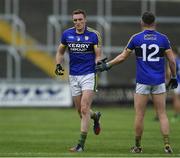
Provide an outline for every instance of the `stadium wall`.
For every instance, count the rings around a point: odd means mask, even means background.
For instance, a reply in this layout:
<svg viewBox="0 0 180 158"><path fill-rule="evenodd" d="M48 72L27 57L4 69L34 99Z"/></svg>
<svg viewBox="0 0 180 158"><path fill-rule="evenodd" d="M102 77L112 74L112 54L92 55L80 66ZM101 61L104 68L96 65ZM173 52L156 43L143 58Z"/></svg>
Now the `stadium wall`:
<svg viewBox="0 0 180 158"><path fill-rule="evenodd" d="M52 81L31 82L33 81L19 82L9 82L5 81L0 83L0 107L70 107L72 106L72 102L70 89L69 84L65 83L61 83Z"/></svg>

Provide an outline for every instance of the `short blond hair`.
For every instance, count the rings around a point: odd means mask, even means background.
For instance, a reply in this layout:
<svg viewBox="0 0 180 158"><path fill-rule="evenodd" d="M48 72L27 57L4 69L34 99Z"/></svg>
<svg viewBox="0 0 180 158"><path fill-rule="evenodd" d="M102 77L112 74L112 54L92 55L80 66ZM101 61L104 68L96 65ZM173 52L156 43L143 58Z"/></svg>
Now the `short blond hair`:
<svg viewBox="0 0 180 158"><path fill-rule="evenodd" d="M73 11L72 15L77 14L83 14L83 15L86 19L86 12L84 10L80 9L77 9Z"/></svg>

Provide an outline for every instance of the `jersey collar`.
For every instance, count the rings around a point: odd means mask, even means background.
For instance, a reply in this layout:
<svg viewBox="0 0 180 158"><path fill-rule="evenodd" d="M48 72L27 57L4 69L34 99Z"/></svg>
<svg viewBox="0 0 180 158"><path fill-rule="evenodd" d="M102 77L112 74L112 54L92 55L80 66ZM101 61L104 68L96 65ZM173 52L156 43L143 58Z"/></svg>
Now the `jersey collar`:
<svg viewBox="0 0 180 158"><path fill-rule="evenodd" d="M84 34L87 30L87 26L85 26L84 32L80 33L77 33L75 28L76 35L77 34Z"/></svg>
<svg viewBox="0 0 180 158"><path fill-rule="evenodd" d="M145 29L144 32L148 33L155 32L155 30L153 29L149 30L151 29Z"/></svg>

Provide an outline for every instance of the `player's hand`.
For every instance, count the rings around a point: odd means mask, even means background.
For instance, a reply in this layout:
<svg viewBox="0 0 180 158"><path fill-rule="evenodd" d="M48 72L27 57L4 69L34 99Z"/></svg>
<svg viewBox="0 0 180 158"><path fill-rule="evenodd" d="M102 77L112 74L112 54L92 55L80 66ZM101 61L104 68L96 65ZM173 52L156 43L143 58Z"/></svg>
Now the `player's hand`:
<svg viewBox="0 0 180 158"><path fill-rule="evenodd" d="M61 64L57 64L56 66L55 73L57 75L63 75L64 74L63 70L64 72L63 66L62 68Z"/></svg>
<svg viewBox="0 0 180 158"><path fill-rule="evenodd" d="M167 83L167 88L168 90L177 88L178 86L177 78L171 78L168 84Z"/></svg>
<svg viewBox="0 0 180 158"><path fill-rule="evenodd" d="M105 58L103 59L98 61L95 68L97 72L101 72L109 70L111 67L111 66L107 64L107 58Z"/></svg>

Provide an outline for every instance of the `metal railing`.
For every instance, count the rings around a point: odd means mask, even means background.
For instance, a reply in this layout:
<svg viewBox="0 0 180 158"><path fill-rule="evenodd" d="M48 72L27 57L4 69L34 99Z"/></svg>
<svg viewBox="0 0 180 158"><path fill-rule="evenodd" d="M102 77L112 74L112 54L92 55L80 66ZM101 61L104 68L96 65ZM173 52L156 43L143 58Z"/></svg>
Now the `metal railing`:
<svg viewBox="0 0 180 158"><path fill-rule="evenodd" d="M7 53L6 56L7 62L6 69L7 67L6 74L6 79L8 80L12 80L19 81L21 78L21 57L19 53L23 54L26 51L24 51L26 43L25 44L26 36L26 28L24 22L20 19L18 15L19 13L19 0L6 0L4 1L4 5L5 11L4 9L4 14L0 15L0 19L9 23L12 29L11 38L9 42L10 43L7 47L7 45L1 45L0 48L0 52ZM22 40L17 41L19 35L20 35Z"/></svg>
<svg viewBox="0 0 180 158"><path fill-rule="evenodd" d="M25 46L26 34L26 28L24 23L18 16L9 14L4 14L6 15L0 15L0 19L3 20L7 21L12 27L11 41L10 44L20 50L21 53L25 52L24 51ZM17 43L17 39L18 33L19 33L22 39L18 45Z"/></svg>
<svg viewBox="0 0 180 158"><path fill-rule="evenodd" d="M111 43L111 31L112 33L111 27L112 23L138 23L140 20L140 16L120 16L112 15L113 0L97 0L97 16L91 16L91 15L87 17L88 21L97 23L96 28L99 32L100 32L106 35L102 37L105 39L104 40L104 44L103 48L105 53L108 54L110 49L111 51L113 47L119 48L121 50L123 46L113 46ZM47 42L48 50L52 52L54 48L56 48L58 43L60 39L59 38L62 32L62 31L66 26L67 22L71 21L71 15L69 16L67 12L68 8L68 1L70 0L63 0L59 1L57 0L53 0L53 12L54 14L49 16L48 18L47 27ZM128 0L131 1L137 1L141 2L139 6L142 14L145 11L149 10L155 13L156 11L156 2L163 1L165 1L170 2L166 0ZM180 18L178 17L169 17L166 16L162 17L158 17L157 19L158 23L180 23ZM59 12L60 10L59 5L61 2L61 13ZM176 0L172 0L172 2L179 2ZM113 52L114 54L114 50L110 52Z"/></svg>
<svg viewBox="0 0 180 158"><path fill-rule="evenodd" d="M119 53L123 49L124 45L116 46L112 45L112 38L111 34L113 30L112 29L112 23L138 23L140 18L139 16L119 16L113 15L112 11L113 5L113 0L97 0L95 5L97 6L97 14L94 16L88 15L88 21L96 23L96 28L101 34L105 34L103 35L104 43L103 50L107 56L113 53ZM42 45L34 46L40 48L44 50L47 50L54 53L57 47L58 43L60 39L59 38L64 28L66 28L68 22L71 21L71 15L68 15L68 8L70 4L68 2L71 0L52 0L52 15L49 16L47 20L47 45ZM22 39L26 39L26 27L23 21L19 17L19 0L4 0L5 8L5 14L0 15L0 19L3 19L9 22L13 29L14 30L11 37L11 41L12 45L16 50L22 53L26 51L23 50L31 46L26 46L25 40L21 40L17 46L17 33L18 31ZM157 2L161 1L168 2L180 2L179 0L136 0L140 2L139 7L142 13L147 10L149 10L156 13L157 7ZM173 23L180 23L180 17L172 17L162 16L157 18L158 23L166 23L168 24ZM136 1L134 0L128 0L131 1Z"/></svg>
<svg viewBox="0 0 180 158"><path fill-rule="evenodd" d="M3 51L4 53L7 52L7 68L6 79L10 80L15 79L17 81L19 81L21 78L21 58L17 50L18 49L16 49L12 46L0 46L0 50L1 54ZM13 66L13 58L15 63L14 65L16 66L14 68ZM15 72L12 71L15 70Z"/></svg>

